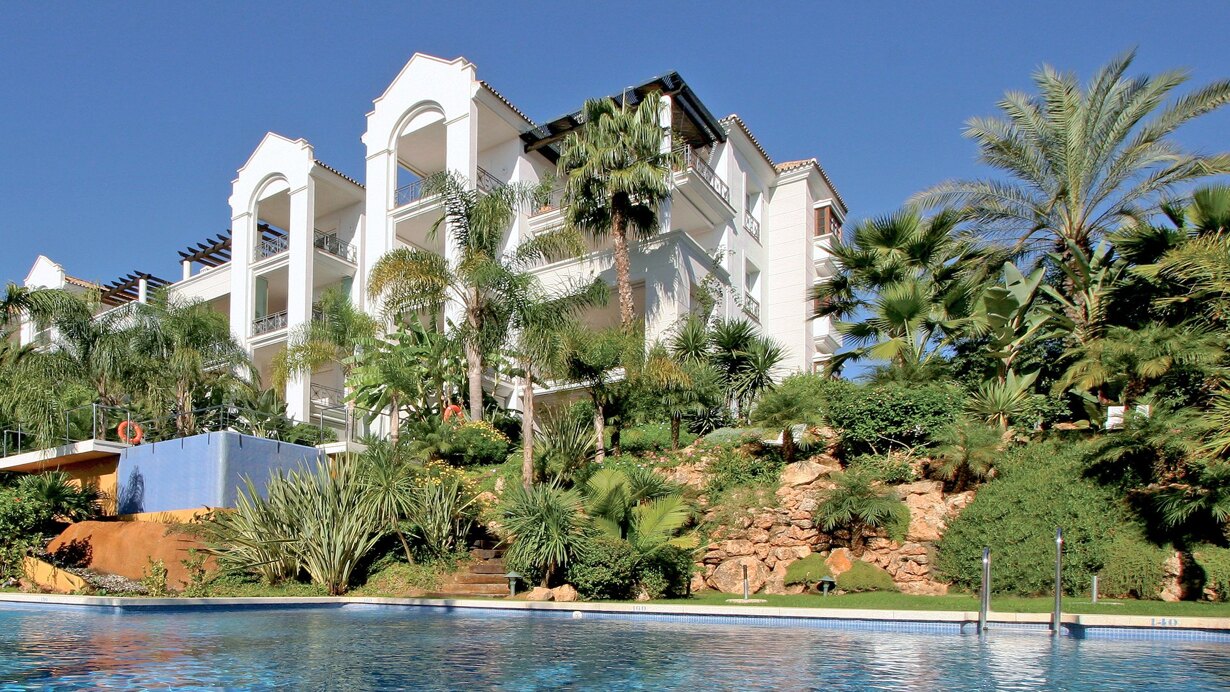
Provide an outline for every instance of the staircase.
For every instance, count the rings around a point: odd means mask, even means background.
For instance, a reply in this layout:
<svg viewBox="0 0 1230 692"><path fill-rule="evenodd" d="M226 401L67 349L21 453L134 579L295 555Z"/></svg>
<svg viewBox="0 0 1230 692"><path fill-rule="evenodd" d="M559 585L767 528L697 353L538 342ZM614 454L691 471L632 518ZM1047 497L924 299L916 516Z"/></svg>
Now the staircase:
<svg viewBox="0 0 1230 692"><path fill-rule="evenodd" d="M509 592L508 581L505 575L508 571L503 558L505 550L488 541L481 541L469 553L475 559L466 570L456 574L439 589L433 596L446 597L496 597L507 596Z"/></svg>

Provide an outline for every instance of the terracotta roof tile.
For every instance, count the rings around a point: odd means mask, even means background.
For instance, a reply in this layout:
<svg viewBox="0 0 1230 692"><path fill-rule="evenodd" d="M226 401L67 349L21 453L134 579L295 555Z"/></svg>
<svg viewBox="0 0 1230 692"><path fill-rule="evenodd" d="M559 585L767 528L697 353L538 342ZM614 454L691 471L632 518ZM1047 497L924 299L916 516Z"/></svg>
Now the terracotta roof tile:
<svg viewBox="0 0 1230 692"><path fill-rule="evenodd" d="M348 176L337 169L330 166L319 159L315 159L315 163L319 166L337 175L347 181L352 183L357 186L365 189L364 185L356 180Z"/></svg>

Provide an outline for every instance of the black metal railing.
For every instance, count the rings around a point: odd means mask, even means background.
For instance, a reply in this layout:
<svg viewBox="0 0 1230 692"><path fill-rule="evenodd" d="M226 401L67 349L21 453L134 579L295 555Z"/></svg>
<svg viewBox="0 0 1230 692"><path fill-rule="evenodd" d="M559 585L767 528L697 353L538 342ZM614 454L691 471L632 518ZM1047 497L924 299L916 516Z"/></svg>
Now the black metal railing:
<svg viewBox="0 0 1230 692"><path fill-rule="evenodd" d="M314 246L351 263L357 262L357 250L353 243L349 243L343 240L335 233L326 233L319 231L315 231Z"/></svg>
<svg viewBox="0 0 1230 692"><path fill-rule="evenodd" d="M729 203L730 199L729 186L720 178L701 153L690 147L684 147L681 152L684 166L693 170L718 194Z"/></svg>
<svg viewBox="0 0 1230 692"><path fill-rule="evenodd" d="M744 295L743 308L744 312L746 313L758 322L760 321L761 309L760 302L750 294L750 292L745 291Z"/></svg>
<svg viewBox="0 0 1230 692"><path fill-rule="evenodd" d="M285 310L254 319L252 325L252 334L255 336L268 333L286 328L288 323L288 313Z"/></svg>
<svg viewBox="0 0 1230 692"><path fill-rule="evenodd" d="M547 200L534 209L530 211L529 216L534 217L551 213L562 209L563 203L564 190L561 186L552 190Z"/></svg>
<svg viewBox="0 0 1230 692"><path fill-rule="evenodd" d="M480 166L477 169L476 182L476 186L479 191L490 193L505 184Z"/></svg>
<svg viewBox="0 0 1230 692"><path fill-rule="evenodd" d="M395 192L395 207L403 206L420 200L424 198L424 193L425 179L419 179L399 188Z"/></svg>
<svg viewBox="0 0 1230 692"><path fill-rule="evenodd" d="M313 404L325 407L331 407L340 405L344 403L344 391L340 389L314 383L310 383L309 396Z"/></svg>

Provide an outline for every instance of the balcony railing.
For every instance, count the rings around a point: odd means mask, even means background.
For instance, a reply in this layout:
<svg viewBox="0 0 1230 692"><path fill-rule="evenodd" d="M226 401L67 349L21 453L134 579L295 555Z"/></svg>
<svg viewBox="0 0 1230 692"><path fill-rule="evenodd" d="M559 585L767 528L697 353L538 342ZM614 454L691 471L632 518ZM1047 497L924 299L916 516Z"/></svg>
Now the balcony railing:
<svg viewBox="0 0 1230 692"><path fill-rule="evenodd" d="M344 392L340 389L311 383L309 390L309 396L313 404L325 407L340 406L344 401Z"/></svg>
<svg viewBox="0 0 1230 692"><path fill-rule="evenodd" d="M357 251L354 245L341 240L336 233L326 233L316 230L314 242L315 247L323 250L328 253L352 263L357 262Z"/></svg>
<svg viewBox="0 0 1230 692"><path fill-rule="evenodd" d="M729 187L717 174L701 154L690 147L684 147L682 153L684 166L693 170L718 194L729 203L730 199Z"/></svg>
<svg viewBox="0 0 1230 692"><path fill-rule="evenodd" d="M288 316L286 311L281 311L255 319L252 324L252 335L256 336L284 329L288 326Z"/></svg>
<svg viewBox="0 0 1230 692"><path fill-rule="evenodd" d="M289 236L262 236L255 246L254 259L257 261L280 254L287 251L289 247Z"/></svg>
<svg viewBox="0 0 1230 692"><path fill-rule="evenodd" d="M744 295L743 308L744 312L746 313L758 322L760 321L761 311L760 302L752 296L750 292L745 291Z"/></svg>
<svg viewBox="0 0 1230 692"><path fill-rule="evenodd" d="M480 166L477 169L476 186L479 191L490 193L505 184Z"/></svg>
<svg viewBox="0 0 1230 692"><path fill-rule="evenodd" d="M562 209L564 189L561 187L552 190L546 202L538 207L530 211L529 216L534 217L551 213Z"/></svg>
<svg viewBox="0 0 1230 692"><path fill-rule="evenodd" d="M743 228L751 237L759 241L761 232L760 223L750 213L745 211L743 221Z"/></svg>
<svg viewBox="0 0 1230 692"><path fill-rule="evenodd" d="M424 197L424 191L425 179L418 179L396 190L395 195L395 207L403 206L418 201Z"/></svg>

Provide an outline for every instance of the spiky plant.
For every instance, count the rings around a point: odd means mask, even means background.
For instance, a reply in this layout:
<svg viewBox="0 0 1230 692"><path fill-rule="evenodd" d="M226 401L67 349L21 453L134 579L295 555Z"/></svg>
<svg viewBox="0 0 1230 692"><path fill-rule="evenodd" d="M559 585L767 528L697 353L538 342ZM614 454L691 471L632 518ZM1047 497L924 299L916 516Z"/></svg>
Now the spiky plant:
<svg viewBox="0 0 1230 692"><path fill-rule="evenodd" d="M579 492L571 489L565 490L554 484L540 484L527 488L518 484L506 491L502 513L502 524L512 543L507 554L510 563L542 571L541 586L547 586L558 571L587 551L591 527Z"/></svg>
<svg viewBox="0 0 1230 692"><path fill-rule="evenodd" d="M815 521L826 532L844 530L848 532L850 549L857 555L862 553L866 537L879 529L892 530L909 522L909 510L892 489L879 486L872 475L862 471L851 470L835 474L830 478L835 484L834 488L824 493L815 512Z"/></svg>

